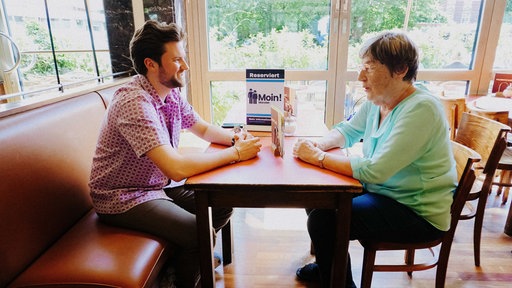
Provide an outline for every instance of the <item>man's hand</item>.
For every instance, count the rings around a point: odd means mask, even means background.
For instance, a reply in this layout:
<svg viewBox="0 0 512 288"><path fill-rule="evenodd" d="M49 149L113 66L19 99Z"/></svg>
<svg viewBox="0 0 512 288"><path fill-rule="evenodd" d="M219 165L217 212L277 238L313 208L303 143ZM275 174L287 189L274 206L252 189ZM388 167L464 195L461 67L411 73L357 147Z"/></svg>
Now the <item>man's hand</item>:
<svg viewBox="0 0 512 288"><path fill-rule="evenodd" d="M257 137L247 137L247 135L240 135L238 139L236 134L235 137L235 142L234 147L238 154L238 161L244 161L256 157L261 148L262 144L260 143L260 139Z"/></svg>

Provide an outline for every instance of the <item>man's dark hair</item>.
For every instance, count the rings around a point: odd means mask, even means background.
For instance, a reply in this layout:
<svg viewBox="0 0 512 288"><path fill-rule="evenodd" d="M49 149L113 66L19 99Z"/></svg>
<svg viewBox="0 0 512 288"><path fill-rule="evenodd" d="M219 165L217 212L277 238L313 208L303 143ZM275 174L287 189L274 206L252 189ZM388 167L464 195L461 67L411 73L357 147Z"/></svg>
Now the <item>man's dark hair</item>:
<svg viewBox="0 0 512 288"><path fill-rule="evenodd" d="M182 41L185 37L185 32L177 24L173 23L170 24L158 22L153 20L149 20L139 29L135 32L130 42L130 56L135 70L138 74L145 75L147 74L147 69L144 63L145 58L149 58L161 65L161 57L165 52L164 45L169 42L177 42Z"/></svg>

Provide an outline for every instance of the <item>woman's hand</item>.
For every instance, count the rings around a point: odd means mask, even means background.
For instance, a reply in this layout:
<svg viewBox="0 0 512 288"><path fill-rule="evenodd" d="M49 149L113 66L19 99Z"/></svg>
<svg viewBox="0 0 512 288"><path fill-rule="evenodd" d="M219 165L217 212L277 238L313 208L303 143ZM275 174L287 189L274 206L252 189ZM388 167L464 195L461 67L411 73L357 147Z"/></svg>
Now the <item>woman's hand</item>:
<svg viewBox="0 0 512 288"><path fill-rule="evenodd" d="M322 163L319 159L321 154L325 153L319 148L317 143L310 140L299 139L294 145L293 150L293 156L298 158L305 162L321 167L322 167Z"/></svg>

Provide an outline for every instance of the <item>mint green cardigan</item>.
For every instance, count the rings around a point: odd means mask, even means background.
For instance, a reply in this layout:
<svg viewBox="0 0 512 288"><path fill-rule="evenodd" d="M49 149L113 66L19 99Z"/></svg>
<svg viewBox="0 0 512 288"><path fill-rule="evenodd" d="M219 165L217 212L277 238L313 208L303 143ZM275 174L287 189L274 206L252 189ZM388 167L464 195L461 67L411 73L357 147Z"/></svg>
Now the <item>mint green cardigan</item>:
<svg viewBox="0 0 512 288"><path fill-rule="evenodd" d="M334 128L344 135L345 141L345 147L350 147L363 139L363 157L350 156L350 162L354 178L360 180L367 191L384 195L394 199L410 208L440 230L445 231L449 229L450 224L450 209L453 194L457 181L457 173L449 139L448 126L441 104L437 98L418 86L415 92L396 106L384 120L379 128L379 107L368 101L362 105L360 109L350 121L337 124Z"/></svg>

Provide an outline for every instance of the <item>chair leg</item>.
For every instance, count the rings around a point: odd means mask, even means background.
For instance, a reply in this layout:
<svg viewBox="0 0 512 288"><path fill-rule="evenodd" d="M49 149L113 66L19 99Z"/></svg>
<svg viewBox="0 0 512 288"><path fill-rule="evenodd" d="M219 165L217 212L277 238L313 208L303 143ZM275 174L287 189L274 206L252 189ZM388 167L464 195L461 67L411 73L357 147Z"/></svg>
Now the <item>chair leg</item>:
<svg viewBox="0 0 512 288"><path fill-rule="evenodd" d="M505 175L506 170L497 170L499 175L498 178L498 183L503 183L504 173ZM499 184L498 184L497 193L498 197L502 192L503 190L503 186ZM492 193L492 189L490 189L489 193Z"/></svg>
<svg viewBox="0 0 512 288"><path fill-rule="evenodd" d="M502 170L500 182L510 184L511 182L511 171L509 170ZM511 187L507 186L503 189L502 201L502 205L504 205L507 203L509 191ZM502 187L501 185L500 188Z"/></svg>
<svg viewBox="0 0 512 288"><path fill-rule="evenodd" d="M486 193L480 193L480 198L478 199L478 203L474 220L473 244L474 248L474 258L475 266L480 267L480 253L481 235L484 215L486 202L488 194Z"/></svg>
<svg viewBox="0 0 512 288"><path fill-rule="evenodd" d="M414 265L415 251L414 249L407 249L405 253L405 264L409 266L410 266ZM412 278L412 270L406 272L410 278Z"/></svg>
<svg viewBox="0 0 512 288"><path fill-rule="evenodd" d="M452 243L451 242L443 245L439 253L437 266L435 288L444 288L445 284L447 269Z"/></svg>
<svg viewBox="0 0 512 288"><path fill-rule="evenodd" d="M365 248L364 247L363 260L363 264L361 278L361 288L370 288L371 286L372 279L374 266L376 255L376 250Z"/></svg>
<svg viewBox="0 0 512 288"><path fill-rule="evenodd" d="M483 214L480 218L478 214L477 214L475 218L473 238L474 254L474 258L475 266L479 267L480 265L480 249L481 233L483 222L478 220L483 220Z"/></svg>
<svg viewBox="0 0 512 288"><path fill-rule="evenodd" d="M233 242L232 241L232 226L231 221L227 221L229 222L221 229L222 233L222 238L221 236L222 244L222 249L223 265L227 265L232 263L232 246Z"/></svg>

